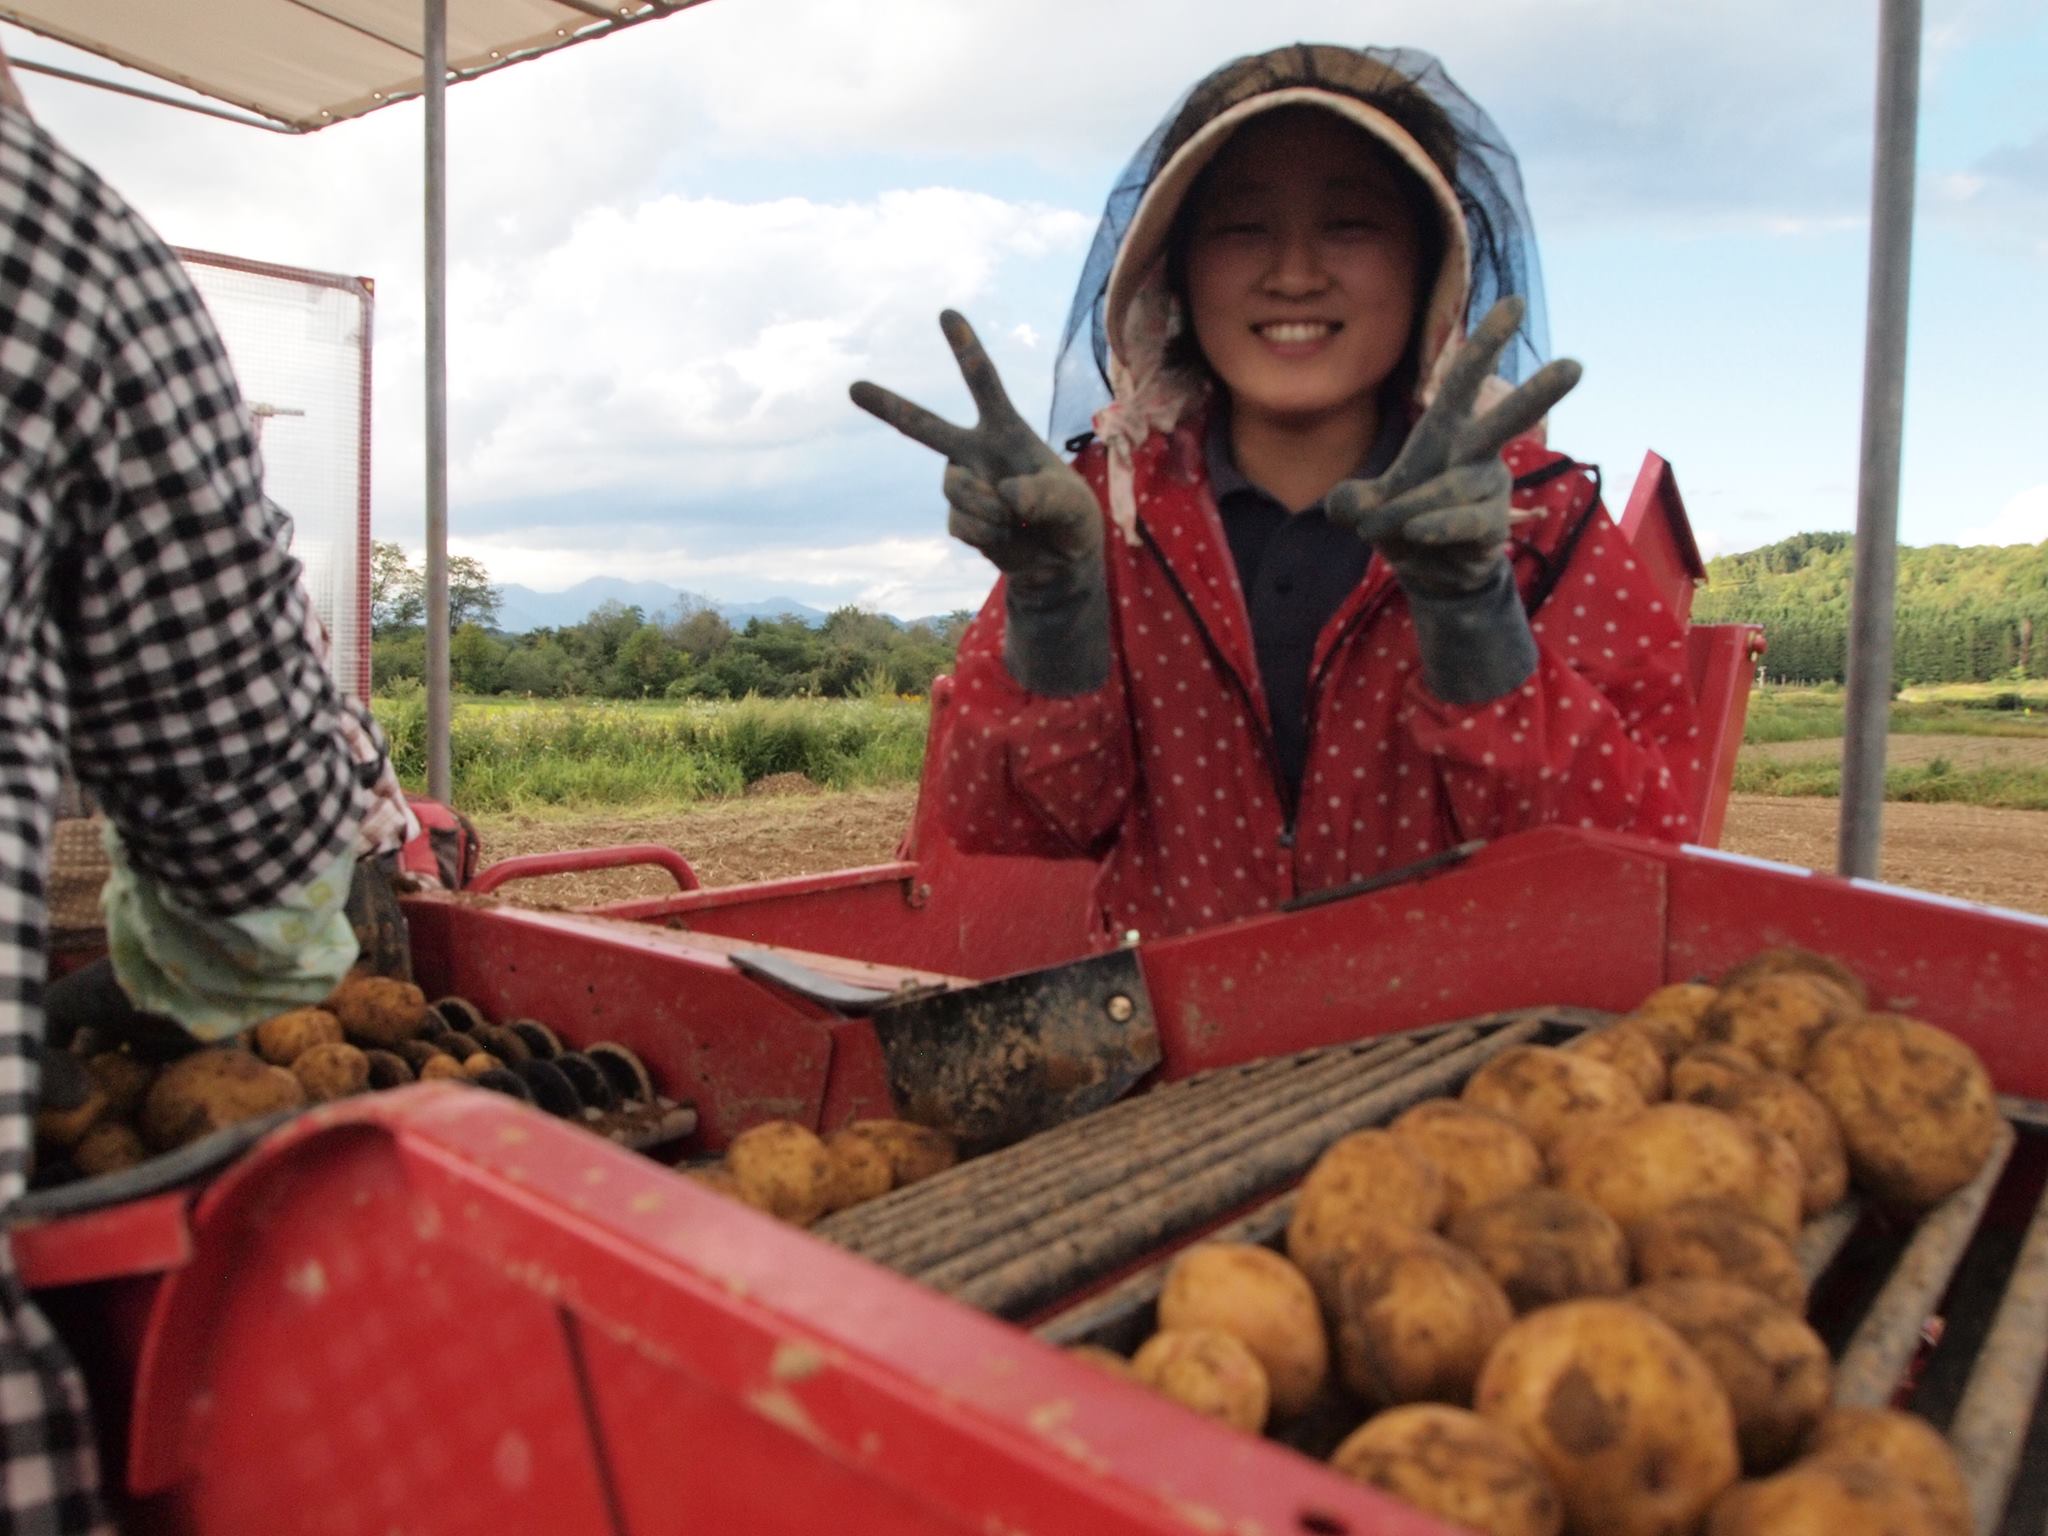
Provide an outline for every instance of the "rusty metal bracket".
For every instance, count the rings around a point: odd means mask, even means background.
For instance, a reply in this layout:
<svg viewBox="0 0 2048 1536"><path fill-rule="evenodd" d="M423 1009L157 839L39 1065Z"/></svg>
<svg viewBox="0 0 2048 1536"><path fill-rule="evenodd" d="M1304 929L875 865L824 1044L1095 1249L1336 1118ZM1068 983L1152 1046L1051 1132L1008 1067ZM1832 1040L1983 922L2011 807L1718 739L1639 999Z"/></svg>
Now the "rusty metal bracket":
<svg viewBox="0 0 2048 1536"><path fill-rule="evenodd" d="M875 1008L870 1016L883 1050L894 1099L907 1118L950 1131L970 1154L1002 1146L1112 1103L1161 1062L1162 1054L1155 1016L1136 954L1119 951L1079 962Z"/></svg>

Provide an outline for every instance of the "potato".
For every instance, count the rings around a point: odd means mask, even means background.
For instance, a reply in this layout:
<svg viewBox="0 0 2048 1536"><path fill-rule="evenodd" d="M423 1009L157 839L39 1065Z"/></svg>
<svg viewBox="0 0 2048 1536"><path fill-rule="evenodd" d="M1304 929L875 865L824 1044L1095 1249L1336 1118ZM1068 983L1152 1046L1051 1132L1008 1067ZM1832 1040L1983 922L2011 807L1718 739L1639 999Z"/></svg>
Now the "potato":
<svg viewBox="0 0 2048 1536"><path fill-rule="evenodd" d="M1803 1065L1815 1041L1830 1028L1859 1016L1862 1010L1852 995L1824 977L1801 972L1783 972L1760 976L1737 987L1726 987L1702 1021L1702 1039L1751 1051L1767 1068L1796 1073Z"/></svg>
<svg viewBox="0 0 2048 1536"><path fill-rule="evenodd" d="M1690 1530L1740 1472L1733 1415L1725 1392L1707 1365L1670 1326L1625 1302L1590 1298L1543 1309L1514 1323L1488 1359L1477 1383L1475 1406L1483 1416L1524 1438L1549 1473L1566 1510L1566 1529L1576 1536L1662 1536Z"/></svg>
<svg viewBox="0 0 2048 1536"><path fill-rule="evenodd" d="M106 1098L105 1118L111 1120L129 1119L140 1106L156 1074L155 1067L120 1051L104 1051L87 1058L84 1066Z"/></svg>
<svg viewBox="0 0 2048 1536"><path fill-rule="evenodd" d="M1750 1211L1723 1199L1683 1202L1641 1222L1628 1232L1638 1277L1645 1282L1698 1279L1726 1281L1744 1285L1796 1313L1804 1314L1808 1283L1793 1248L1779 1230Z"/></svg>
<svg viewBox="0 0 2048 1536"><path fill-rule="evenodd" d="M161 1069L145 1098L139 1127L143 1140L155 1151L169 1150L234 1124L305 1104L305 1090L291 1071L266 1064L249 1051L231 1046L196 1051Z"/></svg>
<svg viewBox="0 0 2048 1536"><path fill-rule="evenodd" d="M1336 1349L1342 1379L1356 1397L1374 1407L1422 1401L1467 1404L1485 1357L1514 1320L1513 1308L1498 1282L1470 1253L1432 1234L1415 1233L1398 1249L1354 1256L1343 1268L1338 1289Z"/></svg>
<svg viewBox="0 0 2048 1536"><path fill-rule="evenodd" d="M1163 1331L1215 1329L1238 1338L1258 1357L1270 1390L1270 1411L1285 1419L1303 1411L1321 1389L1328 1375L1330 1348L1315 1294L1303 1274L1278 1254L1258 1245L1232 1243L1203 1243L1187 1249L1171 1263L1157 1307L1158 1325Z"/></svg>
<svg viewBox="0 0 2048 1536"><path fill-rule="evenodd" d="M825 1212L832 1184L831 1161L823 1142L807 1128L787 1120L767 1122L740 1133L729 1145L725 1161L747 1202L783 1220L807 1227Z"/></svg>
<svg viewBox="0 0 2048 1536"><path fill-rule="evenodd" d="M1564 1129L1593 1119L1623 1115L1644 1108L1644 1099L1632 1079L1615 1067L1582 1054L1548 1047L1524 1045L1508 1048L1479 1069L1467 1082L1461 1095L1462 1101L1501 1112L1523 1127L1544 1151Z"/></svg>
<svg viewBox="0 0 2048 1536"><path fill-rule="evenodd" d="M70 1107L61 1109L45 1105L37 1109L34 1118L35 1139L57 1147L68 1148L78 1145L108 1114L109 1098L102 1088L88 1077L84 1083L85 1095Z"/></svg>
<svg viewBox="0 0 2048 1536"><path fill-rule="evenodd" d="M461 1072L472 1081L476 1081L488 1073L506 1070L505 1063L499 1058L488 1052L477 1050L463 1058L460 1064Z"/></svg>
<svg viewBox="0 0 2048 1536"><path fill-rule="evenodd" d="M1442 1175L1445 1194L1444 1220L1450 1220L1474 1206L1543 1182L1544 1168L1541 1153L1526 1132L1504 1115L1453 1099L1434 1099L1413 1106L1390 1124L1389 1131L1432 1163Z"/></svg>
<svg viewBox="0 0 2048 1536"><path fill-rule="evenodd" d="M1796 1079L1782 1073L1767 1071L1696 1089L1689 1101L1722 1111L1741 1121L1778 1133L1793 1147L1801 1165L1801 1212L1808 1219L1835 1206L1846 1194L1849 1174L1847 1160L1839 1126L1828 1108Z"/></svg>
<svg viewBox="0 0 2048 1536"><path fill-rule="evenodd" d="M1764 976L1788 973L1816 975L1832 982L1853 998L1860 1010L1868 1005L1867 991L1861 979L1845 966L1830 957L1796 946L1781 946L1765 950L1730 969L1721 980L1722 989L1737 987Z"/></svg>
<svg viewBox="0 0 2048 1536"><path fill-rule="evenodd" d="M1914 1210L1932 1205L1962 1187L1983 1167L1997 1135L2000 1119L1988 1073L1974 1052L1954 1037L1917 1021L1893 1014L1871 1014L1833 1030L1816 1045L1801 1079L1833 1114L1840 1127L1854 1180L1884 1203Z"/></svg>
<svg viewBox="0 0 2048 1536"><path fill-rule="evenodd" d="M1673 1062L1670 1073L1669 1088L1670 1099L1682 1102L1693 1102L1706 1090L1725 1086L1740 1078L1757 1074L1766 1070L1758 1058L1746 1050L1723 1044L1708 1044L1691 1048Z"/></svg>
<svg viewBox="0 0 2048 1536"><path fill-rule="evenodd" d="M1832 1388L1832 1366L1825 1344L1799 1314L1742 1284L1716 1279L1663 1280L1636 1288L1626 1299L1674 1328L1711 1368L1730 1399L1743 1466L1752 1473L1773 1470L1790 1460L1827 1409Z"/></svg>
<svg viewBox="0 0 2048 1536"><path fill-rule="evenodd" d="M1384 1228L1432 1229L1441 1223L1448 1199L1445 1175L1408 1140L1375 1128L1347 1135L1327 1148L1301 1184L1286 1235L1287 1255L1309 1279L1324 1306L1333 1306L1338 1273L1349 1255L1380 1242Z"/></svg>
<svg viewBox="0 0 2048 1536"><path fill-rule="evenodd" d="M1621 1020L1607 1027L1582 1033L1562 1048L1616 1067L1634 1081L1646 1104L1665 1099L1668 1089L1668 1072L1666 1056L1658 1039L1647 1025Z"/></svg>
<svg viewBox="0 0 2048 1536"><path fill-rule="evenodd" d="M302 1053L318 1045L343 1043L344 1030L340 1019L324 1009L308 1007L291 1010L259 1023L253 1031L253 1043L258 1055L271 1064L289 1067Z"/></svg>
<svg viewBox="0 0 2048 1536"><path fill-rule="evenodd" d="M1705 1536L1949 1536L1949 1532L1907 1482L1876 1462L1855 1460L1837 1464L1803 1460L1768 1478L1735 1486L1712 1507Z"/></svg>
<svg viewBox="0 0 2048 1536"><path fill-rule="evenodd" d="M419 1081L457 1080L468 1081L469 1076L464 1069L464 1064L453 1057L444 1053L434 1055L419 1066L417 1073Z"/></svg>
<svg viewBox="0 0 2048 1536"><path fill-rule="evenodd" d="M370 1066L365 1052L342 1041L313 1046L300 1053L289 1069L304 1087L308 1101L315 1103L332 1102L366 1090L369 1084Z"/></svg>
<svg viewBox="0 0 2048 1536"><path fill-rule="evenodd" d="M1721 1197L1741 1204L1789 1232L1797 1232L1802 1171L1784 1140L1699 1105L1673 1103L1654 1106L1626 1119L1602 1121L1560 1138L1550 1153L1555 1187L1591 1200L1626 1230L1649 1216L1688 1200Z"/></svg>
<svg viewBox="0 0 2048 1536"><path fill-rule="evenodd" d="M1472 1254L1498 1282L1519 1314L1577 1297L1617 1295L1627 1289L1630 1276L1630 1253L1621 1227L1597 1207L1576 1196L1547 1188L1534 1188L1472 1208L1451 1224L1447 1236Z"/></svg>
<svg viewBox="0 0 2048 1536"><path fill-rule="evenodd" d="M890 1162L894 1187L903 1187L933 1176L954 1166L958 1159L957 1149L952 1137L945 1132L908 1121L874 1119L853 1122L842 1134L870 1140Z"/></svg>
<svg viewBox="0 0 2048 1536"><path fill-rule="evenodd" d="M1159 1331L1140 1348L1132 1361L1132 1371L1141 1383L1195 1411L1255 1434L1264 1428L1269 1410L1269 1385L1258 1357L1237 1337L1211 1328Z"/></svg>
<svg viewBox="0 0 2048 1536"><path fill-rule="evenodd" d="M1544 1469L1521 1439L1466 1409L1436 1404L1415 1404L1382 1412L1352 1433L1333 1453L1329 1463L1337 1473L1381 1490L1452 1525L1494 1536L1559 1536L1564 1508Z"/></svg>
<svg viewBox="0 0 2048 1536"><path fill-rule="evenodd" d="M366 975L347 978L329 997L324 1006L339 1019L347 1036L363 1043L386 1049L417 1036L425 1025L428 1008L422 991L415 985L387 977Z"/></svg>
<svg viewBox="0 0 2048 1536"><path fill-rule="evenodd" d="M841 1211L889 1193L894 1183L893 1167L886 1152L874 1138L841 1131L826 1138L825 1144L831 1167L826 1209L828 1213Z"/></svg>
<svg viewBox="0 0 2048 1536"><path fill-rule="evenodd" d="M1065 1352L1069 1357L1087 1364L1096 1369L1125 1380L1137 1381L1138 1377L1131 1361L1104 1346L1083 1343L1069 1347Z"/></svg>
<svg viewBox="0 0 2048 1536"><path fill-rule="evenodd" d="M1675 1047L1672 1054L1698 1042L1701 1021L1718 996L1719 988L1696 980L1667 984L1653 991L1633 1011L1631 1017L1643 1020L1662 1021L1661 1036L1671 1041Z"/></svg>
<svg viewBox="0 0 2048 1536"><path fill-rule="evenodd" d="M116 1121L104 1121L87 1132L72 1151L72 1159L82 1174L92 1176L120 1171L141 1164L149 1155L134 1127Z"/></svg>
<svg viewBox="0 0 2048 1536"><path fill-rule="evenodd" d="M1973 1514L1962 1472L1950 1443L1926 1421L1910 1413L1891 1409L1837 1408L1825 1414L1806 1445L1806 1460L1817 1463L1863 1460L1880 1463L1917 1492L1926 1503L1940 1528L1950 1536L1970 1536Z"/></svg>

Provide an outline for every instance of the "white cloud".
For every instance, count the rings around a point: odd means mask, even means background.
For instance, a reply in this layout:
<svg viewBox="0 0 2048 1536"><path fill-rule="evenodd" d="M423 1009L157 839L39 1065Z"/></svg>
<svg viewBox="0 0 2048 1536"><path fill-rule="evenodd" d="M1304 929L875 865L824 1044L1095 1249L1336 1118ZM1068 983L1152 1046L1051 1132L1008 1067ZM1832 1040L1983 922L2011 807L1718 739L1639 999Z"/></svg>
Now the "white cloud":
<svg viewBox="0 0 2048 1536"><path fill-rule="evenodd" d="M2019 492L2008 500L1990 522L1958 534L1955 541L1963 545L2036 545L2048 539L2048 481Z"/></svg>

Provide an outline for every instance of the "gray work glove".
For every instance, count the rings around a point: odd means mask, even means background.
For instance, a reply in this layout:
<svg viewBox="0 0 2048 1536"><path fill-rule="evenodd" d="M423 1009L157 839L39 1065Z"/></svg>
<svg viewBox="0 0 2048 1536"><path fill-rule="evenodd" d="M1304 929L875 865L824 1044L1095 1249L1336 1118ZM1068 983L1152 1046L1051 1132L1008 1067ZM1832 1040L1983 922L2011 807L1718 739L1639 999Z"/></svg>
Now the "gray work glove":
<svg viewBox="0 0 2048 1536"><path fill-rule="evenodd" d="M974 428L961 428L871 382L856 382L849 391L855 404L948 460L943 480L950 534L982 552L1007 577L1005 663L1013 678L1028 691L1053 697L1091 693L1107 680L1109 665L1108 605L1102 551L1102 518L1095 496L1083 479L1032 430L1010 401L993 365L964 317L948 309L939 319L980 415Z"/></svg>
<svg viewBox="0 0 2048 1536"><path fill-rule="evenodd" d="M1533 427L1579 382L1580 365L1566 358L1551 362L1480 416L1473 415L1480 388L1521 323L1524 303L1512 296L1495 305L1450 361L1441 388L1387 471L1373 480L1348 480L1335 487L1326 501L1326 514L1379 550L1411 600L1426 685L1444 701L1469 705L1500 697L1522 683L1535 669L1537 652L1516 592L1507 556L1512 476L1499 455L1509 441Z"/></svg>

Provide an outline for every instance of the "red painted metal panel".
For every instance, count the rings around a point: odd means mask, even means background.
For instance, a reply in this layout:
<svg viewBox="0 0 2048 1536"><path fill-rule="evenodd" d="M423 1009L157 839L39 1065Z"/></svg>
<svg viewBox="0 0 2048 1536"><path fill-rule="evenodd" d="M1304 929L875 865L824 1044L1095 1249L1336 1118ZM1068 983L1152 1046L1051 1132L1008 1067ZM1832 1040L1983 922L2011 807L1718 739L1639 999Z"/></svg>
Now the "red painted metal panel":
<svg viewBox="0 0 2048 1536"><path fill-rule="evenodd" d="M10 1226L8 1237L17 1271L25 1285L32 1289L74 1285L129 1276L153 1274L182 1265L192 1253L187 1211L192 1199L190 1190L177 1190L145 1199L135 1200L55 1221L31 1221Z"/></svg>
<svg viewBox="0 0 2048 1536"><path fill-rule="evenodd" d="M1645 456L1619 525L1631 542L1636 556L1681 621L1689 619L1696 585L1706 574L1670 464L1651 451Z"/></svg>
<svg viewBox="0 0 2048 1536"><path fill-rule="evenodd" d="M1142 947L1144 968L1171 1077L1206 1068L1516 1006L1556 1003L1626 1009L1659 984L1664 914L1664 866L1626 842L1546 829L1485 848L1465 864L1416 882L1288 914L1272 915Z"/></svg>
<svg viewBox="0 0 2048 1536"><path fill-rule="evenodd" d="M642 1056L660 1091L695 1104L700 1115L697 1144L715 1151L746 1126L777 1117L818 1124L832 1055L831 1036L820 1009L758 985L738 972L723 955L688 949L687 938L652 927L581 915L532 911L457 895L405 899L416 973L430 993L466 996L495 1019L524 1015L542 1020L573 1045L615 1040Z"/></svg>
<svg viewBox="0 0 2048 1536"><path fill-rule="evenodd" d="M1718 847L1743 737L1756 662L1763 649L1763 630L1751 625L1702 625L1693 627L1688 634L1691 679L1702 733L1705 769L1695 780L1700 795L1693 808L1701 846Z"/></svg>

